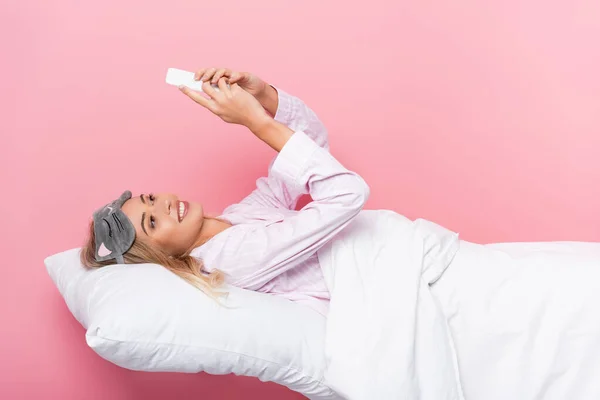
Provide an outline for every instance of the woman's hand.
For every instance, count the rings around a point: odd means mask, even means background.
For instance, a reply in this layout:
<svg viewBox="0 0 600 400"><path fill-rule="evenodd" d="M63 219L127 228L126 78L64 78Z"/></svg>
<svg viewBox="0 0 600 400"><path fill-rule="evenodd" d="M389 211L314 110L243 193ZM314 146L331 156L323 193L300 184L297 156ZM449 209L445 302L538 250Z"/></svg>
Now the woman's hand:
<svg viewBox="0 0 600 400"><path fill-rule="evenodd" d="M225 68L205 68L196 72L194 78L197 80L201 80L204 82L211 82L211 84L215 84L223 77L227 78L227 82L230 84L236 83L247 92L258 98L263 94L268 86L265 82L258 77L248 72L238 72Z"/></svg>
<svg viewBox="0 0 600 400"><path fill-rule="evenodd" d="M180 90L197 103L201 105L219 117L224 121L230 123L244 125L254 132L260 130L261 126L267 123L272 119L255 97L246 91L235 82L228 87L227 78L221 77L217 82L220 91L215 90L207 80L202 85L203 92L210 97L208 99L201 94L184 86L180 87Z"/></svg>
<svg viewBox="0 0 600 400"><path fill-rule="evenodd" d="M258 77L248 72L238 72L225 68L205 68L197 71L193 77L197 80L201 80L204 82L211 82L211 84L215 84L223 77L227 79L227 82L231 84L236 83L249 93L253 95L268 112L275 117L279 104L279 97L276 89L262 80Z"/></svg>

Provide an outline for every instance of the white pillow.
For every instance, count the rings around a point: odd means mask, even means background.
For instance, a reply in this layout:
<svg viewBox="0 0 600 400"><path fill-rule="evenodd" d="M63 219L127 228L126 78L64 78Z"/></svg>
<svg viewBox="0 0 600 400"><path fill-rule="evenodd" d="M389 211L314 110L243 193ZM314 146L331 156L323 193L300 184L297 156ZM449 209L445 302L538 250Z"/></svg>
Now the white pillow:
<svg viewBox="0 0 600 400"><path fill-rule="evenodd" d="M127 369L146 371L197 372L204 371L211 374L233 374L257 377L263 381L273 381L303 394L311 399L339 399L337 395L322 382L325 368L324 342L325 334L325 318L311 309L282 298L226 285L223 289L230 293L228 299L219 300L233 309L222 308L206 295L161 266L153 264L116 265L89 271L79 263L79 249L73 249L45 258L46 268L75 318L87 329L86 338L87 344L104 359Z"/></svg>

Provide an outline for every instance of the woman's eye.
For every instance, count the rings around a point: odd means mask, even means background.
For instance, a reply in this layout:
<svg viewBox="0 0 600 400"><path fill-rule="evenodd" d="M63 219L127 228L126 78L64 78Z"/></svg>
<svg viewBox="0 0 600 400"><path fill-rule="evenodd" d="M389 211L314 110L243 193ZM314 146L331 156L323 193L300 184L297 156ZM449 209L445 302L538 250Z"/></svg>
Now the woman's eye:
<svg viewBox="0 0 600 400"><path fill-rule="evenodd" d="M156 197L152 194L148 194L150 195L148 196L150 201L151 201L153 205L155 198Z"/></svg>
<svg viewBox="0 0 600 400"><path fill-rule="evenodd" d="M153 230L155 227L155 219L152 215L150 218L150 225Z"/></svg>

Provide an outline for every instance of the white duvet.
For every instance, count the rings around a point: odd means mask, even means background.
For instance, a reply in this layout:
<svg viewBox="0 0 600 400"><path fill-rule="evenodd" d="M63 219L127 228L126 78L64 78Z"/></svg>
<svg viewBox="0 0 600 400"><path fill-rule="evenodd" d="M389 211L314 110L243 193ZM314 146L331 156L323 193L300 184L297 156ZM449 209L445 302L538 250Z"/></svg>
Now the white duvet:
<svg viewBox="0 0 600 400"><path fill-rule="evenodd" d="M481 245L459 240L457 234L426 220L412 221L387 209L362 211L351 224L319 252L319 258L331 296L326 332L326 383L348 400L374 399L391 400L399 399L534 400L600 400L600 243L556 242Z"/></svg>
<svg viewBox="0 0 600 400"><path fill-rule="evenodd" d="M600 243L566 242L508 243L482 245L461 241L461 249L440 280L433 285L431 290L448 319L457 351L460 374L465 398L469 400L600 400Z"/></svg>
<svg viewBox="0 0 600 400"><path fill-rule="evenodd" d="M326 364L325 383L349 400L391 400L398 399L451 400L462 399L455 358L445 318L430 293L428 283L436 280L450 262L458 247L458 235L426 220L412 221L392 211L382 210L365 210L358 215L355 220L318 253L320 262L331 296L331 300L326 329Z"/></svg>

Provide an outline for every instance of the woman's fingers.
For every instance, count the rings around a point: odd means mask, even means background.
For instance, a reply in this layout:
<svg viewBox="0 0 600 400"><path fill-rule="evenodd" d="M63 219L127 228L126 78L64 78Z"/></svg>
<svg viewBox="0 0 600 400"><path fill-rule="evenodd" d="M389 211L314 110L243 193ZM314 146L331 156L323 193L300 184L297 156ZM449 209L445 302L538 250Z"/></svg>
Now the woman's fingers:
<svg viewBox="0 0 600 400"><path fill-rule="evenodd" d="M205 82L210 80L217 70L216 68L210 68L205 71L204 72L200 80L204 81Z"/></svg>
<svg viewBox="0 0 600 400"><path fill-rule="evenodd" d="M222 69L217 70L213 77L212 78L211 82L214 84L216 84L222 76L228 77L231 75L231 71L230 70L225 68L220 68Z"/></svg>
<svg viewBox="0 0 600 400"><path fill-rule="evenodd" d="M203 96L199 93L185 86L179 86L180 90L189 97L197 103L210 110L211 111L213 111L214 107L214 102L210 99L208 99Z"/></svg>
<svg viewBox="0 0 600 400"><path fill-rule="evenodd" d="M247 73L234 71L230 69L226 68L204 68L197 71L194 75L194 80L200 80L204 82L210 81L212 84L216 84L222 77L226 77L230 84L242 81L246 76Z"/></svg>
<svg viewBox="0 0 600 400"><path fill-rule="evenodd" d="M222 93L229 97L231 96L231 91L227 83L227 78L223 77L218 80L218 86Z"/></svg>
<svg viewBox="0 0 600 400"><path fill-rule="evenodd" d="M194 80L200 80L200 79L204 74L206 72L207 68L203 68L195 72L194 76Z"/></svg>
<svg viewBox="0 0 600 400"><path fill-rule="evenodd" d="M218 80L222 77L230 77L232 73L231 69L223 68L204 68L197 71L194 75L194 80L200 80L204 82L210 81L213 84L217 84Z"/></svg>
<svg viewBox="0 0 600 400"><path fill-rule="evenodd" d="M237 82L242 79L243 76L242 73L238 72L232 72L230 76L229 77L229 83L232 84Z"/></svg>
<svg viewBox="0 0 600 400"><path fill-rule="evenodd" d="M212 86L210 82L204 81L202 84L202 88L203 92L207 94L211 99L215 99L219 94L218 93Z"/></svg>

